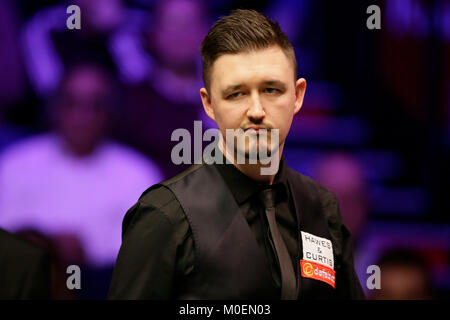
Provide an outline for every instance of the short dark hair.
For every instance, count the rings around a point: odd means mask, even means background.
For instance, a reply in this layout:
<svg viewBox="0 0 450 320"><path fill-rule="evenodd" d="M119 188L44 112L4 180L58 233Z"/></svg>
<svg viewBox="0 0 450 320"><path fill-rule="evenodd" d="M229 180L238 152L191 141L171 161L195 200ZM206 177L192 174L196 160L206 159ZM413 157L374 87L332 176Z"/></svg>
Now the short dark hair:
<svg viewBox="0 0 450 320"><path fill-rule="evenodd" d="M234 54L264 49L274 45L278 45L292 62L294 69L294 76L297 77L297 64L293 47L285 33L281 29L278 23L274 21L262 14L254 10L240 9L232 11L230 15L221 18L215 23L206 36L201 45L201 52L203 72L203 81L206 88L209 92L211 66L221 55L228 54Z"/></svg>

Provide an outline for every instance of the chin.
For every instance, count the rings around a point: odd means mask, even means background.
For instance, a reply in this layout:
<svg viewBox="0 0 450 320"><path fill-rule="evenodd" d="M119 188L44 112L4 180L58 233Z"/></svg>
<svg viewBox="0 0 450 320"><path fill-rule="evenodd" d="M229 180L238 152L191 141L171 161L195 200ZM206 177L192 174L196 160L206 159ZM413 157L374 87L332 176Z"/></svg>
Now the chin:
<svg viewBox="0 0 450 320"><path fill-rule="evenodd" d="M237 153L245 156L245 160L250 160L250 158L253 158L258 161L260 160L264 160L270 158L276 151L276 149L273 149L269 148L265 143L261 145L246 146L245 150L237 149ZM261 155L260 153L261 150ZM249 163L248 161L246 162Z"/></svg>

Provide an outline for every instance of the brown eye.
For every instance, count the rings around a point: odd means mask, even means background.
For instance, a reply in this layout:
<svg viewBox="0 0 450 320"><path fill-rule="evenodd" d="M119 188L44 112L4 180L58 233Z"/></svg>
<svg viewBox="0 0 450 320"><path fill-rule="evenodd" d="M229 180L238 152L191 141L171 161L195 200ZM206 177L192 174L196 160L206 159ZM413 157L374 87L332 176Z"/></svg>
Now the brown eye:
<svg viewBox="0 0 450 320"><path fill-rule="evenodd" d="M270 94L279 93L280 91L278 89L274 88L266 88L265 91L266 92Z"/></svg>
<svg viewBox="0 0 450 320"><path fill-rule="evenodd" d="M227 95L227 99L234 99L239 97L242 93L243 92L236 92L232 94L231 93L228 97Z"/></svg>

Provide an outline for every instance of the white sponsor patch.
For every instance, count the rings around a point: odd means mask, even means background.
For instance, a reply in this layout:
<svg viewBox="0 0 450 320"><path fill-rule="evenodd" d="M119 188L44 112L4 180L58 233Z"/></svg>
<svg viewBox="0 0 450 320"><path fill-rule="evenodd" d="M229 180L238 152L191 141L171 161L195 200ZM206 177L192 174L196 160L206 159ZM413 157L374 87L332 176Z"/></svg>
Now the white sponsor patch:
<svg viewBox="0 0 450 320"><path fill-rule="evenodd" d="M329 239L324 238L316 236L306 232L301 231L302 236L303 252L303 260L305 260L320 264L330 268L334 270L334 261L332 243Z"/></svg>

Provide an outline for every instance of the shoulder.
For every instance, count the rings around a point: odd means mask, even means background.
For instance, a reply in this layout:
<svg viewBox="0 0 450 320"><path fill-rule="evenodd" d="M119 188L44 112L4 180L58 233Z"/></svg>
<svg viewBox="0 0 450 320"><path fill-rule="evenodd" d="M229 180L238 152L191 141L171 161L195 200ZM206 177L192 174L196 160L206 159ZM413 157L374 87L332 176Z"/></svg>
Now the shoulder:
<svg viewBox="0 0 450 320"><path fill-rule="evenodd" d="M173 177L150 187L142 193L138 200L127 212L123 221L122 228L122 235L124 236L127 229L137 223L141 225L150 225L154 223L168 224L168 226L177 230L183 230L187 235L190 231L189 223L181 205L174 193L167 186L183 179L199 169L205 167L202 165L193 165L188 169ZM155 222L157 220L160 222Z"/></svg>
<svg viewBox="0 0 450 320"><path fill-rule="evenodd" d="M140 207L145 208L150 208L159 212L165 215L170 222L174 222L178 220L178 213L182 211L180 203L170 189L161 184L157 184L147 189L141 196L138 201Z"/></svg>
<svg viewBox="0 0 450 320"><path fill-rule="evenodd" d="M183 210L179 202L171 191L160 183L149 188L143 193L135 204L127 211L122 224L122 237L131 230L136 228L143 230L151 228L155 225L162 227L158 230L186 230L183 232L187 232L189 226Z"/></svg>

